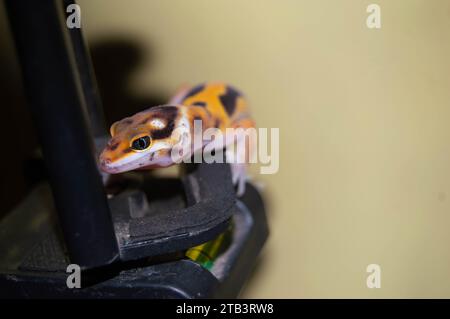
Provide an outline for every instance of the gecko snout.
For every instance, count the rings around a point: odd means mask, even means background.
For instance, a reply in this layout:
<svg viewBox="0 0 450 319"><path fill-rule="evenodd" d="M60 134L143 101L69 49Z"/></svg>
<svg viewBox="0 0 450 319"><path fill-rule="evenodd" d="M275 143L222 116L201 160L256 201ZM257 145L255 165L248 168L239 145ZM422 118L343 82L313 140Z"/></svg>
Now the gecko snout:
<svg viewBox="0 0 450 319"><path fill-rule="evenodd" d="M106 166L110 164L111 164L111 160L109 159L101 159L100 163L102 166Z"/></svg>
<svg viewBox="0 0 450 319"><path fill-rule="evenodd" d="M112 160L110 158L105 156L106 155L102 153L100 156L99 160L100 168L105 171L109 170L108 169L108 168L112 162Z"/></svg>

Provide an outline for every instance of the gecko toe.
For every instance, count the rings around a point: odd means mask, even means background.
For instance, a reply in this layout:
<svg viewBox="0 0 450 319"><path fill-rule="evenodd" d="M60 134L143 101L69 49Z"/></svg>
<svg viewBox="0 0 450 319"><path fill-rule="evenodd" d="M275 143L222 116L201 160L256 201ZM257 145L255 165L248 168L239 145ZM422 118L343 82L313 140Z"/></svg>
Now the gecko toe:
<svg viewBox="0 0 450 319"><path fill-rule="evenodd" d="M246 169L246 165L244 164L233 164L231 165L232 177L232 181L233 185L235 185L237 189L236 194L238 197L242 196L245 192L245 185L248 178L247 175Z"/></svg>

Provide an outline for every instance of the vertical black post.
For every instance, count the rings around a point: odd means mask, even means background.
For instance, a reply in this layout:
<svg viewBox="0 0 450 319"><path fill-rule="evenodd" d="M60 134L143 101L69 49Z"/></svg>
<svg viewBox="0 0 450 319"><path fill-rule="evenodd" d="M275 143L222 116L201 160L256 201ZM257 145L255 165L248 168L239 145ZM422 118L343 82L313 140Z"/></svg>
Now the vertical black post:
<svg viewBox="0 0 450 319"><path fill-rule="evenodd" d="M84 269L110 264L118 258L118 249L108 205L94 155L92 137L87 123L81 85L65 19L63 0L7 0L6 5L21 65L30 107L41 143L49 175L56 206L61 222L71 261L79 265Z"/></svg>
<svg viewBox="0 0 450 319"><path fill-rule="evenodd" d="M71 38L71 42L80 79L85 103L92 132L95 137L103 137L108 134L105 124L104 114L98 89L89 53L80 28L72 28L68 30ZM70 6L76 4L75 0L64 0L65 9Z"/></svg>

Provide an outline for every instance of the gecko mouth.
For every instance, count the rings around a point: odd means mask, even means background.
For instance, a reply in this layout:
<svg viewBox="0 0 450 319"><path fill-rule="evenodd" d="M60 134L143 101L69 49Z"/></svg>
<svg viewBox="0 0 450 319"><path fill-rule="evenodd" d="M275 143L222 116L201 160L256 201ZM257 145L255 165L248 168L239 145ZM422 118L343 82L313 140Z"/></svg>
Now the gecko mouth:
<svg viewBox="0 0 450 319"><path fill-rule="evenodd" d="M142 157L139 161L139 159L122 163L120 163L121 161L114 162L107 158L100 157L100 166L101 170L107 173L112 174L116 174L125 172L133 170L147 169L155 167L159 167L158 163L154 163L156 152L152 152L149 157Z"/></svg>
<svg viewBox="0 0 450 319"><path fill-rule="evenodd" d="M107 173L113 174L122 172L121 171L120 166L114 166L110 165L112 164L111 160L107 159L101 159L100 162L100 166L101 170Z"/></svg>
<svg viewBox="0 0 450 319"><path fill-rule="evenodd" d="M140 168L142 166L138 165L125 163L127 164L115 165L107 164L107 162L101 162L100 165L101 170L107 173L112 174L116 174L125 172Z"/></svg>
<svg viewBox="0 0 450 319"><path fill-rule="evenodd" d="M134 169L135 163L130 162L120 163L120 161L112 161L111 159L100 156L99 167L100 165L101 170L107 173L112 174L122 173L123 172Z"/></svg>

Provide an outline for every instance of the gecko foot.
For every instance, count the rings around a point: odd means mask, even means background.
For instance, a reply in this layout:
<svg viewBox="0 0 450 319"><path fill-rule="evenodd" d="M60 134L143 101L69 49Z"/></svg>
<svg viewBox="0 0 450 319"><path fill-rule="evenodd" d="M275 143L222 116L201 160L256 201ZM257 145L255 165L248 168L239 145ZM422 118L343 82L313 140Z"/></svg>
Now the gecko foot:
<svg viewBox="0 0 450 319"><path fill-rule="evenodd" d="M232 181L233 183L237 188L236 196L241 197L245 192L245 190L246 182L249 178L247 174L247 169L246 164L242 164L232 163L231 165Z"/></svg>

